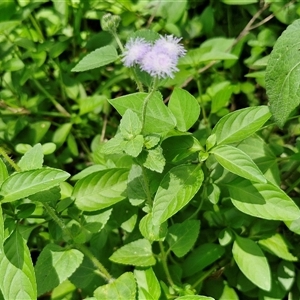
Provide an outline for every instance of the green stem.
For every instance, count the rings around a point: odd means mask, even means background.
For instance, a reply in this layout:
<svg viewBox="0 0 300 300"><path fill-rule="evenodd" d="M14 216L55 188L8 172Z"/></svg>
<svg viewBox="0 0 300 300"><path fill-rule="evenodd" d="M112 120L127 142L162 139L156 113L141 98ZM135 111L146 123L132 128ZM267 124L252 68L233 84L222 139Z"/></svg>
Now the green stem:
<svg viewBox="0 0 300 300"><path fill-rule="evenodd" d="M149 101L155 92L158 86L158 78L156 77L155 76L151 90L149 92L144 100L142 110L142 132L143 132L145 124L146 112L147 106Z"/></svg>
<svg viewBox="0 0 300 300"><path fill-rule="evenodd" d="M29 15L30 21L31 21L33 26L36 30L38 33L40 37L40 39L43 43L45 40L45 39L39 25L36 20L32 15L32 14Z"/></svg>
<svg viewBox="0 0 300 300"><path fill-rule="evenodd" d="M64 115L64 116L69 117L70 117L70 114L65 110L63 106L62 106L55 100L53 96L48 93L45 89L36 79L32 78L33 83L34 83L39 90L51 101L58 111Z"/></svg>
<svg viewBox="0 0 300 300"><path fill-rule="evenodd" d="M3 156L3 157L8 163L15 171L20 172L21 170L21 168L10 158L2 147L0 147L0 155Z"/></svg>
<svg viewBox="0 0 300 300"><path fill-rule="evenodd" d="M162 265L166 275L167 280L172 287L175 286L174 282L170 274L167 263L167 255L164 249L163 243L160 241L159 240L159 245L161 253L161 259Z"/></svg>
<svg viewBox="0 0 300 300"><path fill-rule="evenodd" d="M192 285L192 289L194 289L199 285L208 277L215 272L217 268L215 267L217 266L214 266L200 276L200 278Z"/></svg>
<svg viewBox="0 0 300 300"><path fill-rule="evenodd" d="M113 278L108 272L105 268L93 254L85 245L79 244L73 245L90 259L96 268L98 269L100 276L104 278L107 282L112 282ZM65 224L58 216L52 207L47 203L43 203L45 209L50 216L58 225L63 231L66 236L67 236L69 241L71 241L74 239L71 232Z"/></svg>
<svg viewBox="0 0 300 300"><path fill-rule="evenodd" d="M144 191L145 191L147 199L147 202L150 208L152 209L153 202L150 191L149 186L149 182L147 176L145 167L141 166L142 170L142 174L144 183L143 188L144 186Z"/></svg>

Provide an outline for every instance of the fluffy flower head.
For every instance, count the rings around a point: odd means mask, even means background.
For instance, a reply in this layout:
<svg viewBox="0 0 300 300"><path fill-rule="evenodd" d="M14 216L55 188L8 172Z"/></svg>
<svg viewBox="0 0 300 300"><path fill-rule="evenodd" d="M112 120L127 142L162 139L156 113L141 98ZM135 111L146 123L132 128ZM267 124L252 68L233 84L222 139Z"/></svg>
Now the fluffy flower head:
<svg viewBox="0 0 300 300"><path fill-rule="evenodd" d="M124 56L122 60L125 66L127 67L131 67L135 64L141 62L141 60L146 53L150 51L151 47L152 46L148 43L142 38L131 38L127 43L125 46Z"/></svg>
<svg viewBox="0 0 300 300"><path fill-rule="evenodd" d="M178 58L184 56L186 52L186 51L183 46L179 43L181 39L181 38L174 37L173 35L165 35L167 36L162 36L155 42L154 47L158 51L164 52L166 53L172 58L177 61Z"/></svg>
<svg viewBox="0 0 300 300"><path fill-rule="evenodd" d="M166 36L162 36L153 43L155 44L151 44L147 42L142 38L131 38L128 42L125 47L124 56L122 60L125 66L131 67L135 64L138 64L142 70L154 77L163 78L169 77L174 78L174 73L178 71L178 69L176 66L179 58L185 55L186 51L183 46L179 43L181 39L173 36L174 35L168 35Z"/></svg>

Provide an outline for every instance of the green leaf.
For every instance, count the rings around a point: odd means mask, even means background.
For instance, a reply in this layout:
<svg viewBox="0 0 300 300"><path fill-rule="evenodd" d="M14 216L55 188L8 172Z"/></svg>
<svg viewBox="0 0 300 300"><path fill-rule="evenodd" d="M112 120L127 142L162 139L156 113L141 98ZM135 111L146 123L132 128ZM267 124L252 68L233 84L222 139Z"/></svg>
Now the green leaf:
<svg viewBox="0 0 300 300"><path fill-rule="evenodd" d="M247 278L261 289L268 291L271 289L271 274L269 266L267 260L259 246L253 241L247 238L236 237L236 239L233 245L232 251L234 259L240 269Z"/></svg>
<svg viewBox="0 0 300 300"><path fill-rule="evenodd" d="M2 206L0 204L0 257L3 250L3 242L5 237L4 232L4 222L2 210ZM0 289L1 291L1 287Z"/></svg>
<svg viewBox="0 0 300 300"><path fill-rule="evenodd" d="M277 270L278 280L283 288L286 292L290 291L291 288L295 280L295 268L294 264L288 261L286 261L282 260L279 264Z"/></svg>
<svg viewBox="0 0 300 300"><path fill-rule="evenodd" d="M166 239L169 245L171 250L174 252L177 257L181 257L188 253L191 249L195 243L198 237L200 229L200 220L187 220L182 223L173 225L169 228L167 237Z"/></svg>
<svg viewBox="0 0 300 300"><path fill-rule="evenodd" d="M295 220L299 217L300 211L299 209L292 199L279 188L269 183L253 183L244 179L239 178L227 184L231 199L231 200L235 207L244 213L257 217L270 220Z"/></svg>
<svg viewBox="0 0 300 300"><path fill-rule="evenodd" d="M42 251L39 256L36 264L35 269L37 280L38 295L41 295L51 290L57 286L71 276L80 265L83 259L83 254L79 251L75 249L65 249L57 245L53 244L47 244Z"/></svg>
<svg viewBox="0 0 300 300"><path fill-rule="evenodd" d="M62 145L66 140L71 130L72 126L72 124L70 123L66 123L62 125L54 132L52 140L54 144L55 143L57 147L58 148L62 146Z"/></svg>
<svg viewBox="0 0 300 300"><path fill-rule="evenodd" d="M166 132L174 128L176 124L176 121L170 110L164 105L162 97L160 93L156 92L149 101L147 107L145 122L143 133L145 134L152 133L150 134ZM110 104L123 116L127 109L130 109L137 114L141 120L142 114L142 109L144 100L148 94L144 93L135 93L128 95L109 100Z"/></svg>
<svg viewBox="0 0 300 300"><path fill-rule="evenodd" d="M122 135L124 139L129 140L133 139L133 138L141 133L142 129L142 124L137 114L130 109L127 109L122 118L120 122L120 124L119 128Z"/></svg>
<svg viewBox="0 0 300 300"><path fill-rule="evenodd" d="M151 242L156 241L162 241L165 239L167 232L167 222L165 222L157 226L158 225L153 225L152 217L152 213L149 213L142 218L139 224L139 229L143 236Z"/></svg>
<svg viewBox="0 0 300 300"><path fill-rule="evenodd" d="M206 267L213 263L217 260L222 257L225 252L224 248L219 245L214 244L210 243L205 243L207 244L203 244L194 250L193 251L192 253L188 255L183 266L183 277L188 277L195 274L200 271L201 271Z"/></svg>
<svg viewBox="0 0 300 300"><path fill-rule="evenodd" d="M100 150L101 153L106 154L119 154L123 153L124 147L125 149L126 142L120 133L117 133L116 135L105 143Z"/></svg>
<svg viewBox="0 0 300 300"><path fill-rule="evenodd" d="M148 240L144 239L139 239L124 246L120 248L111 255L109 259L114 262L117 263L128 265L141 266L143 267L155 265L156 261L153 255L150 242Z"/></svg>
<svg viewBox="0 0 300 300"><path fill-rule="evenodd" d="M8 178L8 173L7 168L5 164L1 158L0 159L0 187L4 181Z"/></svg>
<svg viewBox="0 0 300 300"><path fill-rule="evenodd" d="M148 268L144 270L139 270L135 269L134 271L134 275L138 286L138 299L141 300L155 300L159 299L161 294L161 290L160 285L152 268Z"/></svg>
<svg viewBox="0 0 300 300"><path fill-rule="evenodd" d="M235 111L226 115L220 119L213 129L211 133L216 135L216 140L218 145L223 144L229 144L233 143L238 142L245 139L253 134L262 127L265 122L269 119L271 115L267 106L260 106L258 107L251 107Z"/></svg>
<svg viewBox="0 0 300 300"><path fill-rule="evenodd" d="M244 178L257 182L267 183L267 181L263 174L257 166L249 156L241 150L232 146L226 145L222 145L212 149L211 151L216 159L224 168L233 173Z"/></svg>
<svg viewBox="0 0 300 300"><path fill-rule="evenodd" d="M80 72L98 68L113 62L118 59L118 54L114 46L108 45L97 49L84 57L71 71L74 72Z"/></svg>
<svg viewBox="0 0 300 300"><path fill-rule="evenodd" d="M93 96L80 99L79 104L80 106L79 115L83 115L90 112L95 111L99 112L105 103L106 103L107 99L105 96L101 95L95 95Z"/></svg>
<svg viewBox="0 0 300 300"><path fill-rule="evenodd" d="M36 170L31 170L15 173L13 174L4 181L0 189L0 194L4 197L1 202L11 202L23 198L25 198L38 192L49 189L66 180L70 176L68 173L61 170L49 168L45 168Z"/></svg>
<svg viewBox="0 0 300 300"><path fill-rule="evenodd" d="M184 159L201 150L203 148L202 147L197 139L191 135L182 135L178 136L172 136L165 139L162 143L163 152L165 157L168 162L173 162L175 163L180 161Z"/></svg>
<svg viewBox="0 0 300 300"><path fill-rule="evenodd" d="M155 147L157 148L142 151L138 158L138 162L148 169L159 173L162 173L166 162L164 157L163 154L162 148L159 146Z"/></svg>
<svg viewBox="0 0 300 300"><path fill-rule="evenodd" d="M277 40L268 60L265 79L266 81L266 90L270 103L270 109L277 124L282 127L294 109L300 104L299 87L299 69L300 53L299 49L300 27L300 20L296 20L296 21L287 27L287 28Z"/></svg>
<svg viewBox="0 0 300 300"><path fill-rule="evenodd" d="M175 299L176 300L215 300L214 298L205 296L195 295L184 295L186 296L181 296Z"/></svg>
<svg viewBox="0 0 300 300"><path fill-rule="evenodd" d="M33 266L30 253L25 241L20 234L16 229L9 237L4 244L4 251L0 251L0 270L2 270L0 273L0 288L5 299L37 299L36 280Z"/></svg>
<svg viewBox="0 0 300 300"><path fill-rule="evenodd" d="M147 195L149 187L147 186L146 185L143 173L146 170L143 170L141 166L133 164L128 176L128 182L127 191L128 197L132 205L138 205L142 203L147 199Z"/></svg>
<svg viewBox="0 0 300 300"><path fill-rule="evenodd" d="M41 144L39 143L38 143L28 151L24 154L18 163L18 165L21 169L23 171L37 169L42 168L44 159L43 149Z"/></svg>
<svg viewBox="0 0 300 300"><path fill-rule="evenodd" d="M132 139L124 142L123 147L124 152L129 155L133 157L137 157L141 152L143 148L144 144L144 140L143 135L137 135Z"/></svg>
<svg viewBox="0 0 300 300"><path fill-rule="evenodd" d="M126 272L114 281L108 284L98 287L94 292L94 297L98 300L136 300L136 284L134 276L131 272Z"/></svg>
<svg viewBox="0 0 300 300"><path fill-rule="evenodd" d="M128 171L127 169L119 168L114 169L109 169L95 172L79 180L76 184L73 191L73 195L72 195L75 199L75 203L79 209L86 211L94 211L102 209L110 206L126 198L126 194Z"/></svg>
<svg viewBox="0 0 300 300"><path fill-rule="evenodd" d="M289 252L287 243L283 237L278 233L277 233L272 236L266 239L261 240L258 242L260 246L264 249L265 249L269 252L287 261L297 261L298 259Z"/></svg>
<svg viewBox="0 0 300 300"><path fill-rule="evenodd" d="M222 0L220 1L228 5L245 5L257 3L260 1L258 0Z"/></svg>
<svg viewBox="0 0 300 300"><path fill-rule="evenodd" d="M153 224L158 225L164 222L176 213L188 203L194 196L200 188L204 177L203 173L199 165L181 165L173 168L165 175L158 189L154 199L153 208Z"/></svg>
<svg viewBox="0 0 300 300"><path fill-rule="evenodd" d="M172 93L168 105L169 108L175 117L177 121L177 127L179 131L185 132L192 127L193 124L198 120L200 113L200 107L198 101L190 93L185 90L179 88L175 88Z"/></svg>

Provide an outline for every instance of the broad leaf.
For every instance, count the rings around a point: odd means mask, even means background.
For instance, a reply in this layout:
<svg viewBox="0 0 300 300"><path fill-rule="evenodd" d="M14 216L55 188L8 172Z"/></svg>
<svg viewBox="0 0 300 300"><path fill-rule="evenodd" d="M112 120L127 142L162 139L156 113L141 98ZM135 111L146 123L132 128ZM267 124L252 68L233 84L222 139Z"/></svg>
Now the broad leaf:
<svg viewBox="0 0 300 300"><path fill-rule="evenodd" d="M248 279L260 288L267 291L271 290L271 275L269 266L267 260L259 246L253 241L247 238L236 237L236 239L233 245L232 251L234 259L240 269Z"/></svg>
<svg viewBox="0 0 300 300"><path fill-rule="evenodd" d="M161 182L154 199L153 208L153 224L158 225L164 222L176 213L188 203L194 196L200 188L204 177L203 173L199 165L181 165L173 168L166 174Z"/></svg>
<svg viewBox="0 0 300 300"><path fill-rule="evenodd" d="M126 272L114 281L108 284L98 287L94 292L94 297L98 300L136 300L136 284L134 276L131 272Z"/></svg>
<svg viewBox="0 0 300 300"><path fill-rule="evenodd" d="M4 251L0 251L0 288L5 299L37 299L37 293L36 280L33 266L30 253L25 241L21 235L18 231L14 231L10 236L4 243Z"/></svg>
<svg viewBox="0 0 300 300"><path fill-rule="evenodd" d="M169 228L167 237L166 239L169 245L171 250L174 252L177 257L181 257L185 255L192 248L196 241L198 237L200 229L200 220L187 220L182 223L173 225Z"/></svg>
<svg viewBox="0 0 300 300"><path fill-rule="evenodd" d="M161 294L161 290L160 285L152 268L147 268L149 269L141 270L134 270L134 276L135 276L138 287L138 299L141 300L155 300L159 299Z"/></svg>
<svg viewBox="0 0 300 300"><path fill-rule="evenodd" d="M5 235L4 234L4 222L2 210L2 206L0 204L0 256L3 249L3 244Z"/></svg>
<svg viewBox="0 0 300 300"><path fill-rule="evenodd" d="M159 133L166 132L174 128L176 124L176 121L169 108L164 105L162 97L160 93L156 92L149 101L148 104L146 113L145 124L143 132L144 134L151 133ZM144 93L136 93L128 95L109 100L110 104L123 116L127 109L130 109L138 115L141 120L142 113L142 109L144 101L148 94Z"/></svg>
<svg viewBox="0 0 300 300"><path fill-rule="evenodd" d="M127 109L122 118L120 124L119 128L122 135L124 139L130 140L141 133L142 128L142 124L137 114L130 109Z"/></svg>
<svg viewBox="0 0 300 300"><path fill-rule="evenodd" d="M266 90L270 103L270 109L277 124L281 127L283 126L294 109L300 104L299 85L299 75L300 53L299 49L300 27L300 20L297 20L288 27L277 40L268 60L266 72Z"/></svg>
<svg viewBox="0 0 300 300"><path fill-rule="evenodd" d="M257 217L270 220L281 220L286 221L299 219L300 211L298 207L288 195L283 192L280 188L268 183L253 183L244 179L239 178L227 184L231 199L231 200L235 207L244 213Z"/></svg>
<svg viewBox="0 0 300 300"><path fill-rule="evenodd" d="M1 202L11 202L23 198L27 197L43 190L47 190L57 185L61 182L65 181L70 175L68 173L61 170L49 168L45 168L36 170L31 170L15 173L13 174L4 181L0 189L0 194L4 197Z"/></svg>
<svg viewBox="0 0 300 300"><path fill-rule="evenodd" d="M165 222L159 225L153 225L152 213L149 213L142 218L139 224L139 229L142 235L151 242L156 241L161 241L165 239L167 232L167 222Z"/></svg>
<svg viewBox="0 0 300 300"><path fill-rule="evenodd" d="M266 183L267 181L264 176L260 170L249 156L241 150L232 146L227 145L223 145L215 148L211 151L214 155L216 159L224 168L233 173L247 179L258 182Z"/></svg>
<svg viewBox="0 0 300 300"><path fill-rule="evenodd" d="M152 252L151 245L149 241L145 239L139 239L124 246L120 248L111 255L109 259L114 262L117 263L128 265L141 266L145 267L154 265L155 263L156 262Z"/></svg>
<svg viewBox="0 0 300 300"><path fill-rule="evenodd" d="M42 251L39 256L36 264L35 269L37 279L37 283L38 295L41 295L51 290L57 286L71 276L80 265L83 259L83 254L79 251L75 249L65 249L57 245L53 244L48 244Z"/></svg>
<svg viewBox="0 0 300 300"><path fill-rule="evenodd" d="M198 120L200 112L200 107L198 101L190 93L185 90L179 88L175 88L172 93L168 106L171 111L175 117L177 121L177 125L176 126L180 131L185 132L192 127L193 124Z"/></svg>
<svg viewBox="0 0 300 300"><path fill-rule="evenodd" d="M295 261L299 260L293 255L289 252L287 243L283 237L278 233L277 233L272 236L266 239L261 240L259 241L259 245L260 245L269 252L287 261Z"/></svg>
<svg viewBox="0 0 300 300"><path fill-rule="evenodd" d="M72 195L75 199L75 203L79 209L86 211L94 211L102 209L110 206L126 198L126 194L128 171L127 169L119 168L121 169L115 168L117 169L111 169L95 172L79 180L76 184L73 191L73 195Z"/></svg>
<svg viewBox="0 0 300 300"><path fill-rule="evenodd" d="M174 299L176 300L215 300L214 298L205 296L195 295L184 295L186 296L181 296L177 298Z"/></svg>
<svg viewBox="0 0 300 300"><path fill-rule="evenodd" d="M24 154L18 163L18 165L21 169L23 171L37 169L42 168L43 163L44 159L43 149L41 144L37 144Z"/></svg>
<svg viewBox="0 0 300 300"><path fill-rule="evenodd" d="M229 144L241 141L245 139L250 136L262 127L265 122L271 117L268 106L259 106L257 107L251 107L235 111L226 115L222 118L218 122L213 129L212 134L216 134L216 140L218 145L223 144Z"/></svg>
<svg viewBox="0 0 300 300"><path fill-rule="evenodd" d="M219 245L210 243L205 243L207 244L203 244L197 248L191 253L187 257L183 266L183 277L188 277L198 272L203 270L206 267L213 263L217 260L222 257L225 252L224 248Z"/></svg>
<svg viewBox="0 0 300 300"><path fill-rule="evenodd" d="M113 62L118 59L118 54L114 46L110 45L97 49L84 57L71 71L74 72L80 72L89 70L97 68L108 64Z"/></svg>

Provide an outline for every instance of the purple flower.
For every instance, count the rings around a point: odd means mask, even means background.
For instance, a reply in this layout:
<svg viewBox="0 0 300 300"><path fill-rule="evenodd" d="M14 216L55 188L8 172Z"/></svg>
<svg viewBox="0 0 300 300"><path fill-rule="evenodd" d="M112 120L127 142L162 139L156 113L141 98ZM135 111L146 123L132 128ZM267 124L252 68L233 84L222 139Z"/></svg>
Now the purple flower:
<svg viewBox="0 0 300 300"><path fill-rule="evenodd" d="M125 47L124 56L122 60L125 66L130 67L134 65L134 64L138 64L142 70L146 71L149 74L154 77L164 78L169 77L174 78L174 73L178 71L178 69L176 66L179 58L185 55L186 51L183 46L179 43L181 39L173 36L174 35L168 35L166 36L162 36L152 45L144 40L143 38L131 38L128 42Z"/></svg>
<svg viewBox="0 0 300 300"><path fill-rule="evenodd" d="M164 78L169 77L173 78L174 76L174 72L178 71L178 68L176 67L177 61L176 61L166 53L162 51L159 50L161 49L155 49L154 47L150 50L152 51L147 52L142 60L140 65L141 69L145 71L154 77L156 76L160 78Z"/></svg>
<svg viewBox="0 0 300 300"><path fill-rule="evenodd" d="M128 67L132 67L134 64L139 63L145 54L150 51L151 47L151 44L147 43L143 38L136 37L138 38L132 38L126 43L125 47L124 56L122 60L125 66Z"/></svg>
<svg viewBox="0 0 300 300"><path fill-rule="evenodd" d="M186 51L183 46L179 43L181 39L181 38L174 37L173 35L168 35L166 36L161 36L155 43L153 47L155 49L157 49L157 51L165 52L166 53L172 58L177 61L179 57L185 56L186 52Z"/></svg>

